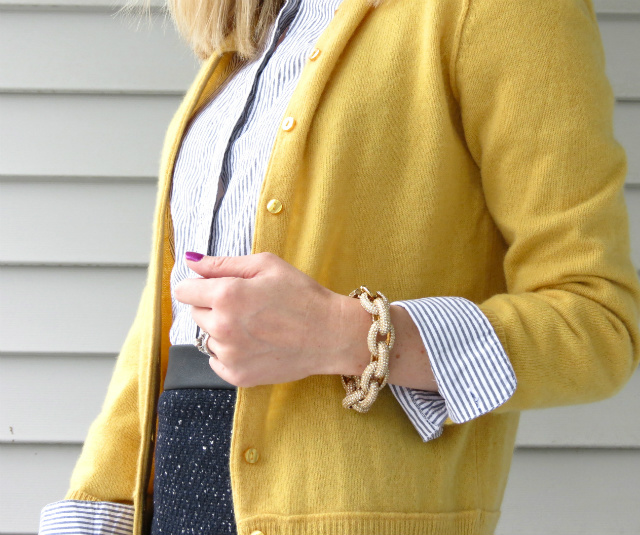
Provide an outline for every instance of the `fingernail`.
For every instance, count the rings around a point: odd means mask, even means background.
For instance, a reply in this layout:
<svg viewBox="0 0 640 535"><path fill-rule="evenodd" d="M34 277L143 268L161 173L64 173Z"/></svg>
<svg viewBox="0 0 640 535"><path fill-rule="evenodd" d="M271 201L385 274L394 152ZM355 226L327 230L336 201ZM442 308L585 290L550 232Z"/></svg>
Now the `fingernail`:
<svg viewBox="0 0 640 535"><path fill-rule="evenodd" d="M196 252L190 252L190 251L185 253L185 258L190 261L198 262L202 260L204 257L204 255Z"/></svg>

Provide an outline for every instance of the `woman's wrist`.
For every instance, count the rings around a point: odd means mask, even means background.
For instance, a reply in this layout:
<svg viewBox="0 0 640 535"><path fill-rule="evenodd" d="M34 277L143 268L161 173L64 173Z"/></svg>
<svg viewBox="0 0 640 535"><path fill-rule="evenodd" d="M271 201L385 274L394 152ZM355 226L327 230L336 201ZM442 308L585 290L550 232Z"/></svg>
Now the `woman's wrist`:
<svg viewBox="0 0 640 535"><path fill-rule="evenodd" d="M325 368L324 374L347 375L360 375L369 363L371 359L367 344L367 337L371 324L371 315L362 308L359 300L343 295L335 294L335 304L331 309L336 312L331 315L333 324L328 333L328 342L329 349L326 360L323 364Z"/></svg>
<svg viewBox="0 0 640 535"><path fill-rule="evenodd" d="M331 331L337 335L329 340L330 349L326 364L325 374L347 375L360 375L372 359L367 344L367 337L372 321L371 315L362 308L359 300L346 296L335 294L336 304L334 308L337 312L333 317L335 323ZM438 387L430 365L429 358L418 329L410 315L404 308L393 304L390 308L391 320L396 332L395 343L390 353L389 370L389 383L424 390L437 391Z"/></svg>

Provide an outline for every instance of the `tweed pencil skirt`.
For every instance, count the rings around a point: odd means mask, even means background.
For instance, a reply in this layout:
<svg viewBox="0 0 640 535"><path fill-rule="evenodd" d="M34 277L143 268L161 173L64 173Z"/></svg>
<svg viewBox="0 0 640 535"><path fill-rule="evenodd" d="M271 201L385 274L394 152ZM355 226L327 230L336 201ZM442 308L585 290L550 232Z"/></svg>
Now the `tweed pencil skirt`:
<svg viewBox="0 0 640 535"><path fill-rule="evenodd" d="M155 458L154 493L153 500L154 508L151 535L205 534L216 535L233 535L237 533L233 508L229 469L229 455L234 409L237 391L233 389L218 389L188 388L164 391L158 400L158 427Z"/></svg>

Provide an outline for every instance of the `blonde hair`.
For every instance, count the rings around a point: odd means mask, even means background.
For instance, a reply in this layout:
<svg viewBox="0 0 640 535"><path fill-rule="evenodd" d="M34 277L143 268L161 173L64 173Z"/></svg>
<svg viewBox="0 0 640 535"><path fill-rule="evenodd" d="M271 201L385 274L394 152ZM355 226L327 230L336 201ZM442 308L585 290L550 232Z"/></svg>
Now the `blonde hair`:
<svg viewBox="0 0 640 535"><path fill-rule="evenodd" d="M199 58L206 59L218 48L224 45L234 50L244 58L253 59L263 47L269 32L285 0L167 0L167 8L178 31ZM130 0L125 9L129 11L142 7L149 12L152 0L141 0ZM384 0L368 0L374 8Z"/></svg>

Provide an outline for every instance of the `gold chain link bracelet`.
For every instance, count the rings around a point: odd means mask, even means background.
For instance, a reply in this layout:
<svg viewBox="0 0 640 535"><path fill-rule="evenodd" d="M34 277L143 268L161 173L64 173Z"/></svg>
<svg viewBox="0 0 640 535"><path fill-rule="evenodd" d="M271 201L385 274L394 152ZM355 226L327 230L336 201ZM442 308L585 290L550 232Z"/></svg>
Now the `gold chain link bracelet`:
<svg viewBox="0 0 640 535"><path fill-rule="evenodd" d="M372 315L372 324L368 334L367 341L368 347L371 354L371 359L361 376L341 375L342 383L347 393L342 403L344 408L351 409L364 413L370 409L380 390L387 384L389 372L389 356L395 340L395 332L390 319L390 307L387 298L381 293L372 294L368 288L362 286L348 294L351 297L358 298L364 309ZM378 341L378 334L386 338Z"/></svg>

